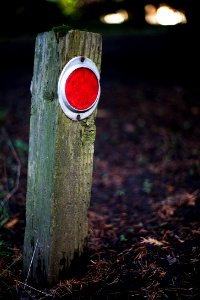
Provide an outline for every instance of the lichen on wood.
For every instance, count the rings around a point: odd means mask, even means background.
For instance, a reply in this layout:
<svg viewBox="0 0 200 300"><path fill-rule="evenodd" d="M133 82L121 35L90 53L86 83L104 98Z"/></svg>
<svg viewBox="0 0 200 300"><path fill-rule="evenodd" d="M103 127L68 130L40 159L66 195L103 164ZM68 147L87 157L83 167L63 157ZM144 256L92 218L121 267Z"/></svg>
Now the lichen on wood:
<svg viewBox="0 0 200 300"><path fill-rule="evenodd" d="M62 37L64 37L68 32L68 31L72 29L72 27L68 25L64 24L61 24L63 25L53 27L52 30L53 31L54 31L57 37L57 38Z"/></svg>

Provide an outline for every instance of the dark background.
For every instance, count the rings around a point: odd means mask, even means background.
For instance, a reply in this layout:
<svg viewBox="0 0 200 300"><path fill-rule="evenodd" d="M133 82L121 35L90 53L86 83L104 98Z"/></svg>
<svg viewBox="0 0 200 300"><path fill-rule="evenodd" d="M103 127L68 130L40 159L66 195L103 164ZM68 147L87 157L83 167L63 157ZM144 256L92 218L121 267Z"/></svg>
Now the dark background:
<svg viewBox="0 0 200 300"><path fill-rule="evenodd" d="M185 12L187 19L187 24L172 26L149 25L145 22L144 15L144 5L150 1L132 0L127 0L118 2L109 0L103 1L83 1L83 5L79 8L76 8L72 14L64 15L56 1L50 2L42 0L38 1L30 0L12 0L10 1L2 1L0 9L0 68L3 70L16 66L18 68L32 68L34 55L34 44L36 35L40 32L51 30L53 26L58 26L64 24L68 25L74 29L82 29L102 33L103 39L102 74L106 76L112 75L116 75L118 79L135 80L141 79L154 80L180 81L189 84L196 85L198 82L196 74L199 72L199 64L198 55L199 51L198 32L198 8L197 1L191 1L164 1L170 5ZM129 14L129 21L120 25L107 25L100 22L99 17L104 13L114 12L119 9L126 9ZM157 6L161 3L156 0L150 2Z"/></svg>

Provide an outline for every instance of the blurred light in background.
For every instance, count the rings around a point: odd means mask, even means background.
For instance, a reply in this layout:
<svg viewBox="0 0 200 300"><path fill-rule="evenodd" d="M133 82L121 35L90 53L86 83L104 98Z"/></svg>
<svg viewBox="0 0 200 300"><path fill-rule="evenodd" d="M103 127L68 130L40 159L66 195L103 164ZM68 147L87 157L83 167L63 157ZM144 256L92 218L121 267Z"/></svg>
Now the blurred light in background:
<svg viewBox="0 0 200 300"><path fill-rule="evenodd" d="M154 5L148 4L146 5L145 6L145 19L147 23L154 25L154 24L157 25L157 24L162 25L174 25L182 23L182 24L187 23L187 20L185 14L182 12L174 9L169 6L165 5L160 5L159 9L158 7L157 9Z"/></svg>
<svg viewBox="0 0 200 300"><path fill-rule="evenodd" d="M123 10L118 10L116 13L108 14L101 16L100 19L103 23L112 24L120 24L128 20L128 15L127 11Z"/></svg>
<svg viewBox="0 0 200 300"><path fill-rule="evenodd" d="M79 10L83 4L82 1L78 0L47 0L51 2L55 2L59 5L58 6L63 14L63 15L70 16L76 16L79 12Z"/></svg>

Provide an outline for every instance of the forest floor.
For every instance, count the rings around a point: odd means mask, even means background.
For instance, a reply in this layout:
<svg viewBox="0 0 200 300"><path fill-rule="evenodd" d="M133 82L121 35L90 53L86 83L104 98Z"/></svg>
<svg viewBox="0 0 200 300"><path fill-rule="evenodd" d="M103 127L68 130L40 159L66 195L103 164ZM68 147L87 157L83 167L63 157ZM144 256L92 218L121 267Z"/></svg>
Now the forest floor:
<svg viewBox="0 0 200 300"><path fill-rule="evenodd" d="M29 88L32 75L30 68L16 69L11 66L0 73L1 84L0 133L0 193L1 197L0 210L1 231L0 236L0 299L77 299L92 300L133 299L200 299L200 170L200 102L198 89L193 85L177 82L138 80L130 81L105 72L102 82L102 90L96 122L97 131L95 144L93 182L91 196L91 204L88 212L89 230L87 261L82 271L71 275L66 280L47 290L39 289L25 283L22 272L22 262L23 240L25 225L25 208L30 109L31 97Z"/></svg>

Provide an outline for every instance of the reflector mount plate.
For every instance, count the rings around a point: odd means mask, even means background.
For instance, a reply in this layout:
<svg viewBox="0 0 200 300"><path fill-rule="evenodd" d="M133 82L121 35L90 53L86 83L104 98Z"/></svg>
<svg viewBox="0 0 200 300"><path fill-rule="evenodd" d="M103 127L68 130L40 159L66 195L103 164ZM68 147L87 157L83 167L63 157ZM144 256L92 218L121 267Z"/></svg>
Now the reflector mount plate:
<svg viewBox="0 0 200 300"><path fill-rule="evenodd" d="M90 59L86 57L79 56L73 58L66 64L61 73L58 82L58 98L62 109L66 116L73 120L81 120L91 115L97 106L100 96L100 75L98 70L94 62Z"/></svg>

